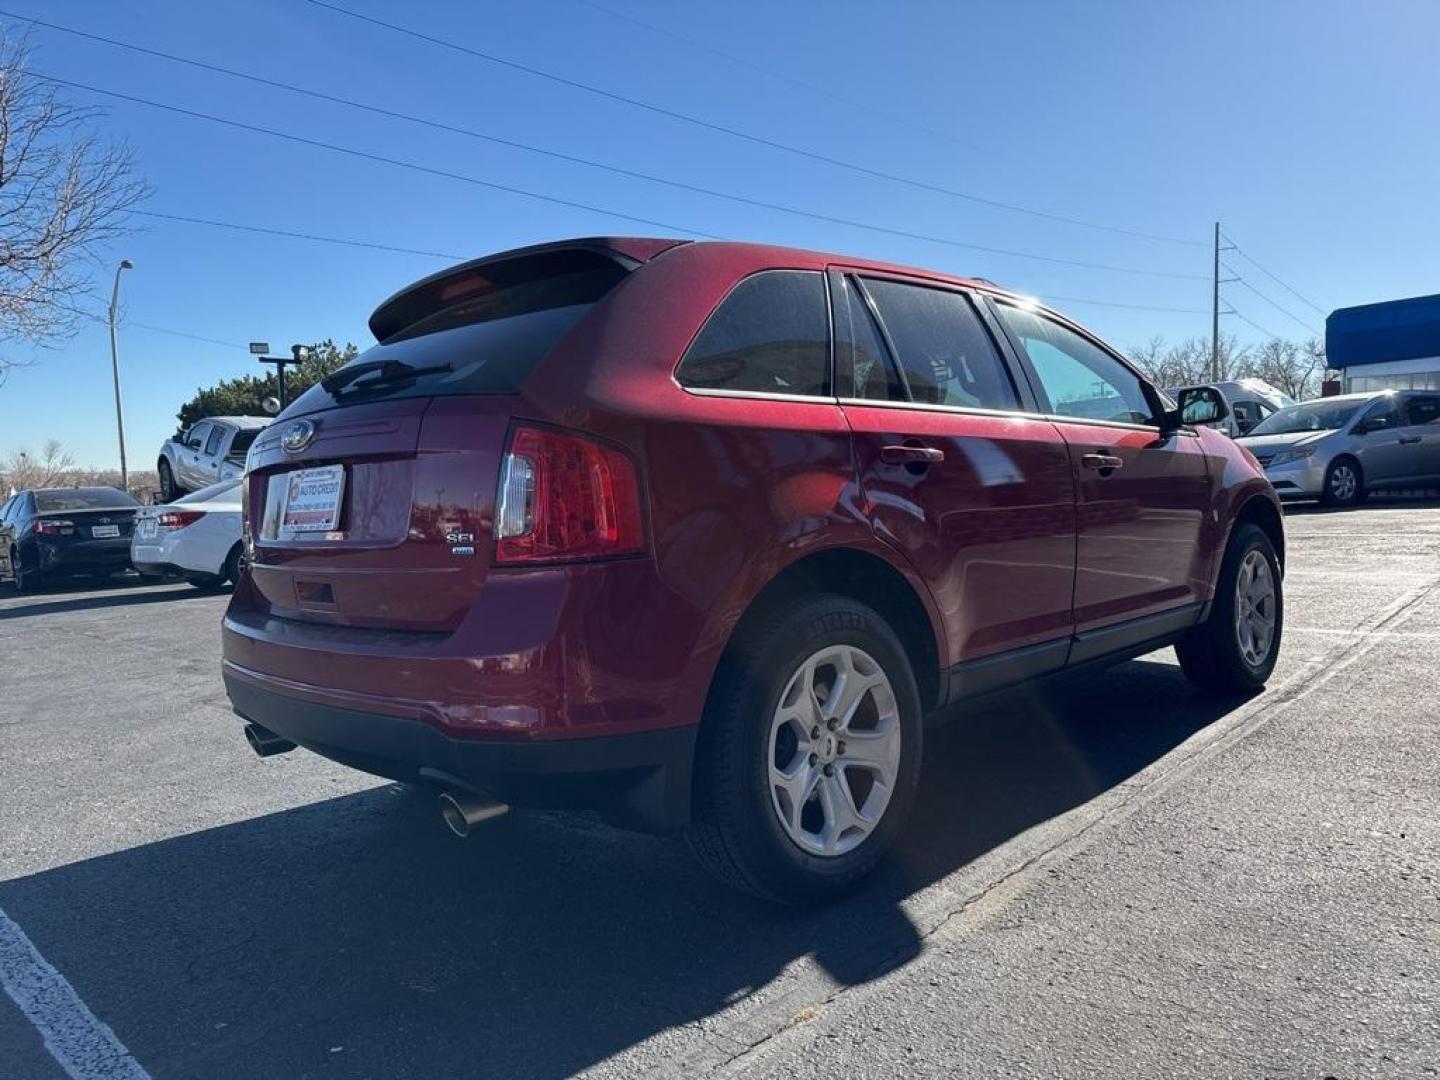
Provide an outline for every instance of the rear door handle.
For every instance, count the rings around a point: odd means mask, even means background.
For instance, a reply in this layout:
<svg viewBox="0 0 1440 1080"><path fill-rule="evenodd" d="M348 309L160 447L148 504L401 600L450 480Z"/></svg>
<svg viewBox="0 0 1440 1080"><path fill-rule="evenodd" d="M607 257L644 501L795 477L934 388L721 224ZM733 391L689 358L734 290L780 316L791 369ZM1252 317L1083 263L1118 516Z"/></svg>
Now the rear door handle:
<svg viewBox="0 0 1440 1080"><path fill-rule="evenodd" d="M1117 456L1097 453L1089 453L1083 455L1081 459L1082 464L1085 468L1108 472L1123 467L1123 459Z"/></svg>
<svg viewBox="0 0 1440 1080"><path fill-rule="evenodd" d="M1416 435L1415 436L1401 437L1398 441L1400 445L1415 444L1422 442L1422 436Z"/></svg>
<svg viewBox="0 0 1440 1080"><path fill-rule="evenodd" d="M890 464L935 464L944 461L944 452L937 448L915 445L903 445L883 445L880 455L883 462Z"/></svg>

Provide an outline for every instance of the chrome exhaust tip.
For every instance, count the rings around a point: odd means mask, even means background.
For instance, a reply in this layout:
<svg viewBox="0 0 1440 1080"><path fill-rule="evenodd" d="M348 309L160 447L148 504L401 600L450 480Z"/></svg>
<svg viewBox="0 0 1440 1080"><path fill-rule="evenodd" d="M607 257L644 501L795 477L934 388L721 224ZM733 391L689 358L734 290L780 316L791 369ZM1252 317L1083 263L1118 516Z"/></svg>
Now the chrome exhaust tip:
<svg viewBox="0 0 1440 1080"><path fill-rule="evenodd" d="M482 823L502 816L508 812L510 806L500 802L482 799L468 793L458 792L443 792L439 797L439 806L442 818L447 826L457 837L466 838L471 830Z"/></svg>
<svg viewBox="0 0 1440 1080"><path fill-rule="evenodd" d="M245 724L244 737L256 755L262 758L288 752L297 748L296 744L253 722Z"/></svg>

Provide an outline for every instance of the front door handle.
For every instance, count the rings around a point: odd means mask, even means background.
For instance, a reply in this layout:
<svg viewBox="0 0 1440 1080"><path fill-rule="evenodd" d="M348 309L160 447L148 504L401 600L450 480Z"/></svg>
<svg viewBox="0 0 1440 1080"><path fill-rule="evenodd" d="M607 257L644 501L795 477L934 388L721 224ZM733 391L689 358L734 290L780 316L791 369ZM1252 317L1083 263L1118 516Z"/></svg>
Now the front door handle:
<svg viewBox="0 0 1440 1080"><path fill-rule="evenodd" d="M1082 464L1085 468L1097 470L1105 474L1124 466L1123 459L1117 456L1097 453L1089 453L1083 455L1081 459Z"/></svg>
<svg viewBox="0 0 1440 1080"><path fill-rule="evenodd" d="M915 445L902 444L882 446L880 455L882 461L888 464L918 464L927 465L944 461L944 452L937 448Z"/></svg>
<svg viewBox="0 0 1440 1080"><path fill-rule="evenodd" d="M1422 436L1417 435L1398 438L1399 445L1416 444L1422 442Z"/></svg>

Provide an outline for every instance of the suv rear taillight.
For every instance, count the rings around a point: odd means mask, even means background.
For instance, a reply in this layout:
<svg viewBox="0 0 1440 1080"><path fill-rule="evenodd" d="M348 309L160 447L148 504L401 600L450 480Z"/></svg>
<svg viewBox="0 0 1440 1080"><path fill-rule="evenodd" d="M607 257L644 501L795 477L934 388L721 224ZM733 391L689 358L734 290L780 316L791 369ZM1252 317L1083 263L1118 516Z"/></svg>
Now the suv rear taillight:
<svg viewBox="0 0 1440 1080"><path fill-rule="evenodd" d="M191 525L205 516L205 511L168 511L159 515L157 520L160 527L171 529L179 529Z"/></svg>
<svg viewBox="0 0 1440 1080"><path fill-rule="evenodd" d="M512 429L509 446L502 465L495 517L496 562L501 564L578 560L637 553L643 550L645 542L637 474L633 463L625 452L582 436L548 429L519 426Z"/></svg>

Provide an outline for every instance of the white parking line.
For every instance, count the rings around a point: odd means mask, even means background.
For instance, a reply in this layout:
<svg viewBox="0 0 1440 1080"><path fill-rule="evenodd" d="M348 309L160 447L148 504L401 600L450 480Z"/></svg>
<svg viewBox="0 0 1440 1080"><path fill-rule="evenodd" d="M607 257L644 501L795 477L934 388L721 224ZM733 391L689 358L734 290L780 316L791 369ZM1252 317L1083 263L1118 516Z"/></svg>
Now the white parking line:
<svg viewBox="0 0 1440 1080"><path fill-rule="evenodd" d="M93 1014L64 977L40 954L23 930L0 908L0 985L42 1035L46 1048L72 1080L150 1080L148 1075L108 1026Z"/></svg>

